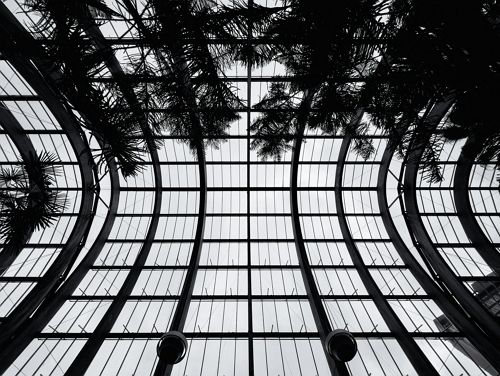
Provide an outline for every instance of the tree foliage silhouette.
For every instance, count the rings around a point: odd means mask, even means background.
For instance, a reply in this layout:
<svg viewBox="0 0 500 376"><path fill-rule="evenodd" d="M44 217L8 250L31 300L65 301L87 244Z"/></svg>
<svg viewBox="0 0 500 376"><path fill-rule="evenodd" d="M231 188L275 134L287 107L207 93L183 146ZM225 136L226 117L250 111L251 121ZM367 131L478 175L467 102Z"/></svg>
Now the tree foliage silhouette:
<svg viewBox="0 0 500 376"><path fill-rule="evenodd" d="M48 57L47 71L52 73L55 78L55 88L65 103L69 103L71 107L82 115L74 117L83 127L91 131L100 143L101 156L98 161L101 165L107 160L115 158L124 177L136 175L140 169L141 153L145 148L138 116L128 110L128 104L115 84L102 84L98 86L92 83L93 79L101 75L105 67L103 63L106 59L109 52L98 50L88 39L86 34L89 24L85 21L92 17L113 17L119 15L99 0L71 0L62 2L51 0L28 0L26 5L39 14L41 19L33 26L40 37L51 39L54 43L47 45L44 56Z"/></svg>
<svg viewBox="0 0 500 376"><path fill-rule="evenodd" d="M498 18L499 10L498 5L490 1L456 3L449 0L411 2L406 0L396 0L392 6L394 20L398 18L401 26L386 50L391 62L381 80L368 83L365 87L366 96L370 98L367 105L372 121L389 136L389 144L401 157L423 142L427 142L427 147L420 161L421 166L427 179L434 182L443 180L438 156L445 142L468 138L472 141L467 143L463 150L464 156L485 163L498 160L500 149L500 128L495 120L496 116L495 105L500 98L497 88L500 81L500 63ZM455 96L454 106L441 125L429 127L425 118L430 107L443 99L451 93Z"/></svg>
<svg viewBox="0 0 500 376"><path fill-rule="evenodd" d="M264 31L264 36L274 41L270 48L275 60L285 67L286 77L291 79L288 83L273 84L269 92L254 108L264 111L252 124L251 129L255 136L252 145L261 157L278 159L281 154L290 148L290 142L299 127L307 126L312 130L318 129L327 134L334 135L341 132L351 135L354 140L354 148L364 159L374 151L370 141L366 136L367 125L358 118L357 111L360 105L361 86L359 82L374 66L374 52L377 44L372 41L384 38L385 30L377 19L377 14L384 8L384 4L370 1L342 1L323 3L296 0L289 2L278 18ZM298 123L300 113L306 116ZM274 133L279 140L273 138Z"/></svg>
<svg viewBox="0 0 500 376"><path fill-rule="evenodd" d="M272 8L238 1L221 6L210 0L148 0L144 5L145 21L129 0L124 0L125 7L136 23L135 35L148 41L124 68L131 74L157 77L161 80L137 83L135 89L154 135L159 136L165 131L187 143L195 155L198 145L216 147L226 138L230 124L239 118L238 111L244 104L227 81L224 72L236 63L258 67L274 61L284 66L284 77L270 85L269 91L253 108L262 111L249 128L254 137L251 145L261 157L279 159L290 147L295 134L304 126L331 135L342 133L352 136L354 149L365 159L374 151L367 133L372 125L388 138L388 146L402 158L424 142L427 146L419 163L428 179L435 182L442 179L439 163L439 154L445 142L470 138L463 150L465 156L483 163L499 160L500 138L494 108L499 99L496 88L500 82L499 7L493 0L474 2L387 0L344 0L326 3L300 0L287 0ZM37 27L39 34L57 42L46 46L52 69L63 72L57 84L61 97L82 114L81 124L95 135L103 146L102 161L116 157L125 177L137 173L145 147L136 110L131 112L115 84L92 84L91 79L101 74L106 55L86 40L84 19L90 15L96 18L122 17L100 0L70 1L62 5L54 0L28 0L27 4L42 15ZM440 125L431 125L426 117L433 106L450 93L455 96L453 108Z"/></svg>
<svg viewBox="0 0 500 376"><path fill-rule="evenodd" d="M419 162L424 175L430 181L442 180L439 156L445 142L465 138L472 140L463 148L464 155L482 162L497 161L500 150L499 128L496 122L495 104L499 98L497 92L500 62L498 48L499 26L499 5L490 1L456 4L449 0L412 2L407 0L397 0L392 2L354 1L323 4L303 1L286 1L284 9L262 34L274 42L268 48L267 55L272 55L274 60L284 65L289 83L272 83L268 94L254 107L263 111L250 128L256 137L252 144L261 157L279 159L279 155L288 150L297 126L299 108L309 107L306 123L311 130L319 129L325 134L346 133L353 136L354 148L365 158L373 151L365 135L368 128L368 123L356 121L356 111L363 111L369 114L370 123L388 137L388 146L402 159L424 143L426 147ZM438 127L427 117L432 106L449 97L451 92L455 96L454 107ZM308 106L301 104L306 97L311 99Z"/></svg>
<svg viewBox="0 0 500 376"><path fill-rule="evenodd" d="M61 171L60 167L55 165L57 159L55 155L46 152L36 155L30 152L25 160L19 161L17 165L11 168L0 167L0 235L5 244L4 252L17 255L34 231L49 227L66 206L66 197L55 188L56 177Z"/></svg>
<svg viewBox="0 0 500 376"><path fill-rule="evenodd" d="M145 75L155 75L155 72L161 72L162 79L153 83L140 83L136 89L142 101L151 109L162 109L155 116L153 123L157 125L157 133L165 130L187 144L196 157L200 145L218 147L219 143L225 140L231 123L240 118L236 110L243 106L233 88L223 80L225 69L233 63L234 50L229 52L221 46L209 43L209 38L217 30L222 33L224 18L215 14L211 7L212 3L207 1L181 1L177 0L161 1L152 0L145 4L146 11L154 15L148 24L143 23L137 11L130 2L126 2L129 11L133 14L141 36L147 38L152 47L150 51L134 57L132 61L133 72ZM219 23L213 22L218 17Z"/></svg>

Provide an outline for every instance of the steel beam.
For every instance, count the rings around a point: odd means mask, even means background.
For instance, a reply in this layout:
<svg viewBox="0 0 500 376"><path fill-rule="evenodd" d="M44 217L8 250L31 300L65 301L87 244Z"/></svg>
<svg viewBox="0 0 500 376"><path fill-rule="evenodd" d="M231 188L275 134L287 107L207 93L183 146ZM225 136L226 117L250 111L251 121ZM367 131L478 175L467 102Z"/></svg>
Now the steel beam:
<svg viewBox="0 0 500 376"><path fill-rule="evenodd" d="M468 319L468 315L449 292L447 289L442 289L429 275L415 258L401 237L395 226L388 206L386 185L388 172L393 155L392 151L386 149L382 158L381 167L379 171L377 186L379 187L378 202L382 218L385 228L399 256L428 296L453 323L460 332L469 339L474 346L489 359L500 359L500 352L489 341L482 331Z"/></svg>
<svg viewBox="0 0 500 376"><path fill-rule="evenodd" d="M404 175L404 202L406 211L405 215L412 234L415 239L418 248L423 256L425 261L429 264L436 276L437 282L442 283L469 316L469 320L484 332L487 340L482 348L485 357L495 369L500 370L500 359L497 354L500 347L500 326L494 317L474 298L472 294L457 277L452 271L447 263L441 256L432 241L422 221L417 202L417 178L419 171L419 161L426 145L421 143L415 147L408 157L408 161ZM429 114L427 121L429 127L437 126L443 117L451 107L453 102L453 94L450 94L446 100L436 104ZM488 344L493 345L489 351ZM481 345L476 340L476 345Z"/></svg>
<svg viewBox="0 0 500 376"><path fill-rule="evenodd" d="M46 299L22 331L13 338L6 349L0 353L0 357L5 365L10 365L22 352L34 338L40 338L41 333L65 302L75 300L72 295L86 275L88 271L93 269L94 264L107 240L113 226L119 202L119 196L120 192L118 172L113 161L107 161L111 163L109 171L111 184L109 209L101 229L93 244L85 256L68 278L59 288L57 291ZM3 368L0 364L0 374Z"/></svg>
<svg viewBox="0 0 500 376"><path fill-rule="evenodd" d="M319 339L319 333L315 332L255 332L255 338L264 339ZM248 335L246 332L189 332L184 333L187 338L192 340L201 339L228 339L233 340L241 338L246 339ZM106 339L142 340L146 339L155 340L160 340L162 333L133 333L124 332L120 333L110 333ZM464 339L463 334L455 332L444 332L440 333L432 332L416 332L410 334L412 338L433 339ZM70 339L88 339L92 333L40 333L39 339L59 340ZM360 339L395 339L393 333L387 332L350 332L354 337Z"/></svg>
<svg viewBox="0 0 500 376"><path fill-rule="evenodd" d="M344 363L334 360L328 353L324 345L328 334L333 330L329 320L316 284L313 272L307 255L300 222L300 218L298 206L298 172L300 161L300 153L303 140L304 126L298 132L294 141L294 146L292 154L291 176L290 187L290 208L292 216L292 223L296 249L301 273L313 316L317 327L324 352L325 357L328 363L332 375L347 376L350 375Z"/></svg>
<svg viewBox="0 0 500 376"><path fill-rule="evenodd" d="M86 142L82 139L79 128L58 97L46 83L54 77L48 76L42 77L43 68L46 64L35 51L30 51L29 46L35 44L34 40L3 3L0 3L0 30L4 37L0 43L2 54L18 72L44 102L66 133L76 155L78 155L82 186L80 213L71 233L59 255L46 272L41 280L28 294L3 322L0 328L0 350L5 350L10 344L12 336L22 328L26 321L61 281L61 278L77 253L81 250L82 244L89 230L93 218L94 190L94 183L91 157ZM22 52L12 50L12 43L25 47ZM24 55L29 52L33 52L36 57ZM2 362L1 368L7 367L6 362Z"/></svg>
<svg viewBox="0 0 500 376"><path fill-rule="evenodd" d="M439 374L432 364L415 342L389 304L386 297L382 293L378 287L363 261L355 242L352 237L344 212L344 206L342 194L342 190L337 188L342 187L343 179L343 163L346 159L351 141L351 137L346 135L340 149L335 181L335 199L340 228L348 250L349 254L368 293L372 298L375 304L390 330L394 335L405 354L418 374L423 376L431 375L438 376Z"/></svg>
<svg viewBox="0 0 500 376"><path fill-rule="evenodd" d="M140 123L149 151L153 167L154 190L155 194L152 217L147 234L141 249L121 288L102 319L97 326L92 335L69 367L67 373L75 376L84 375L119 316L139 277L151 249L158 225L162 199L162 180L158 154L152 138L147 120L143 118ZM116 79L123 94L132 109L139 111L141 107L133 90L129 85L118 80L124 73L116 58L104 43L105 39L93 21L87 20L87 33L91 36L96 48L107 53L108 57L105 63L110 71Z"/></svg>
<svg viewBox="0 0 500 376"><path fill-rule="evenodd" d="M493 246L475 218L476 214L473 211L471 205L468 186L471 170L475 160L467 158L461 153L458 159L454 176L453 189L453 194L455 205L459 220L466 235L471 240L472 244L488 266L498 274L500 270L500 255L497 249ZM466 144L472 142L472 140L468 140Z"/></svg>

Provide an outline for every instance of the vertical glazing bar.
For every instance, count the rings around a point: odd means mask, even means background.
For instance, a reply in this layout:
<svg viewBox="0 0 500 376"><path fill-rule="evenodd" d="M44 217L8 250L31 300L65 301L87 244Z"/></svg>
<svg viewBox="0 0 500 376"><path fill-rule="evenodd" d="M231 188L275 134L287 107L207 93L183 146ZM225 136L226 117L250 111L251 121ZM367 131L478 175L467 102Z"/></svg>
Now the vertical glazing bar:
<svg viewBox="0 0 500 376"><path fill-rule="evenodd" d="M246 155L247 159L247 211L246 215L247 225L247 275L248 297L248 354L249 376L254 376L254 352L253 329L253 309L252 286L252 263L251 265L252 245L250 242L251 235L250 216L251 206L250 183L250 142L251 144L250 135L251 113L252 103L251 98L252 92L251 88L252 82L252 68L249 56L247 63L247 110L246 114L247 130L247 138L246 143L247 151ZM249 19L248 22L248 39L249 47L251 47L253 36L253 29L252 24L253 20ZM248 0L248 8L251 10L254 4L253 0Z"/></svg>

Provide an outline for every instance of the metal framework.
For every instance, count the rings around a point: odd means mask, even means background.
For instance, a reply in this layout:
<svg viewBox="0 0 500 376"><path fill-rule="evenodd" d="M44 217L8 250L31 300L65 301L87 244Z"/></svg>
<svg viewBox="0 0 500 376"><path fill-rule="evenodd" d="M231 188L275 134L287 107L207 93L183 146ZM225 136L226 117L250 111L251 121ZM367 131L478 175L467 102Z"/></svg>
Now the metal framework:
<svg viewBox="0 0 500 376"><path fill-rule="evenodd" d="M11 166L30 152L50 151L56 154L64 173L57 178L57 188L67 194L69 205L52 227L34 233L19 255L0 253L3 269L0 274L0 374L11 375L269 375L487 375L500 373L499 275L500 226L497 205L499 192L493 170L463 158L460 142L446 147L439 156L446 180L438 184L428 184L419 172L418 162L425 145L400 162L387 147L386 137L374 129L370 135L377 151L366 161L353 152L350 135L329 136L301 128L292 150L279 161L261 161L251 147L250 124L261 111L253 107L266 92L269 83L287 80L276 75L277 63L258 69L234 65L224 77L244 100L239 119L232 124L227 141L214 150L198 144L195 154L173 134L151 134L147 115L162 109L143 108L134 90L134 82L161 82L162 76L143 76L126 71L126 60L150 42L140 4L127 0L107 3L124 17L117 19L86 19L89 43L106 56L100 76L90 80L93 86L114 83L133 113L137 113L145 146L139 174L124 180L113 158L98 166L98 150L107 147L80 126L81 115L53 88L61 72L49 68L42 47L55 42L41 39L30 31L31 16L16 0L0 2L0 54L0 167ZM167 330L183 331L190 344L183 362L170 367L158 361L155 344ZM348 329L357 340L358 354L349 364L332 360L322 343L333 329ZM437 127L453 102L437 103L427 117ZM245 43L273 43L254 37L250 21ZM41 49L31 52L11 47L28 41ZM443 315L454 327L442 331ZM478 286L498 286L478 291ZM229 41L213 40L213 45Z"/></svg>

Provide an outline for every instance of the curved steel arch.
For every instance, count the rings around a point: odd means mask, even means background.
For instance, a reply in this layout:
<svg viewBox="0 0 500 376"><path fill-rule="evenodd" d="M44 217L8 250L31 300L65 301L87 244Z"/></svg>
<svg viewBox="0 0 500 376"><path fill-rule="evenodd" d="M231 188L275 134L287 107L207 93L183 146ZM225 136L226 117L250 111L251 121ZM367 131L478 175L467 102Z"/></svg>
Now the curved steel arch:
<svg viewBox="0 0 500 376"><path fill-rule="evenodd" d="M9 346L0 353L2 360L0 367L0 373L4 372L15 360L36 336L36 335L42 331L79 285L97 258L106 242L114 223L118 207L120 194L120 186L118 173L118 169L114 160L107 160L109 174L111 187L110 192L110 202L106 218L99 234L86 255L75 269L71 275L52 295L47 297L35 314L21 332L17 333L15 337L9 342Z"/></svg>
<svg viewBox="0 0 500 376"><path fill-rule="evenodd" d="M79 158L79 163L82 181L82 197L79 215L72 232L60 254L47 271L42 279L13 311L0 327L0 349L7 347L11 338L15 334L49 294L57 287L58 283L62 282L61 277L83 245L82 242L88 232L93 217L94 191L94 182L91 157L88 146L82 138L79 127L75 124L72 117L56 95L48 86L46 82L51 77L43 77L39 72L43 71L44 62L39 58L32 58L33 66L29 56L24 56L10 50L1 43L0 48L3 54L20 74L25 79L47 106L66 133L75 153ZM5 38L14 43L36 45L33 39L19 22L10 12L2 2L0 8L0 29Z"/></svg>
<svg viewBox="0 0 500 376"><path fill-rule="evenodd" d="M404 178L404 200L407 218L412 232L424 256L434 270L437 276L440 280L450 291L458 302L467 312L478 327L482 329L489 339L489 340L497 349L500 348L500 326L492 316L474 298L471 294L452 272L447 264L439 254L435 246L431 240L423 224L418 208L416 194L417 190L416 185L417 176L419 172L419 162L425 146L419 145L409 154L409 161L406 167ZM447 100L436 104L429 114L428 121L431 126L436 126L452 105L452 100ZM498 368L498 359L487 359L492 361Z"/></svg>
<svg viewBox="0 0 500 376"><path fill-rule="evenodd" d="M146 119L141 117L140 124L148 146L153 168L155 197L153 207L153 213L147 234L142 247L131 269L118 293L91 336L66 372L73 375L83 375L99 350L107 335L111 330L122 310L138 279L149 254L155 236L159 221L159 215L161 211L162 195L162 188L161 167L159 163L159 158ZM118 79L125 74L124 73L115 56L110 50L106 63L113 77L118 83L126 99L133 109L140 110L140 105L131 87ZM88 32L91 37L98 48L107 50L110 48L105 44L104 37L93 21L90 21Z"/></svg>
<svg viewBox="0 0 500 376"><path fill-rule="evenodd" d="M206 215L207 176L204 147L200 139L196 150L198 161L198 167L200 182L199 192L200 196L198 211L198 219L194 242L188 269L184 282L181 294L170 326L170 330L178 331L182 331L185 323L196 278L202 247ZM132 15L137 27L147 35L149 35L142 19L133 5L129 0L124 0L124 4ZM159 360L154 374L168 376L172 371L172 365L168 365ZM199 116L196 114L190 114L194 122L199 122ZM154 166L159 168L158 161L153 161ZM161 59L163 55L159 50L157 56ZM161 178L158 186L161 186Z"/></svg>
<svg viewBox="0 0 500 376"><path fill-rule="evenodd" d="M143 122L142 127L148 141L155 174L156 192L153 217L144 245L133 267L120 291L102 320L85 346L67 371L72 374L82 374L87 368L112 327L139 277L142 268L149 253L156 230L161 207L161 181L159 161L147 125ZM190 264L185 281L183 289L171 326L171 330L182 330L194 284L200 255L205 221L206 201L206 168L204 160L204 152L200 143L198 150L198 160L200 179L200 202L197 231ZM130 87L117 79L124 74L114 55L110 55L107 61L108 67L124 93L132 108L140 108L138 101ZM89 33L93 38L94 43L101 49L108 48L102 35L94 24L89 29ZM159 363L156 372L165 373L164 365Z"/></svg>
<svg viewBox="0 0 500 376"><path fill-rule="evenodd" d="M500 255L497 249L493 246L475 218L471 205L468 192L468 186L471 169L474 163L474 159L465 157L462 151L457 162L453 185L453 194L455 205L459 220L467 237L471 240L472 244L489 267L495 270L497 274L500 269ZM473 140L468 140L466 144L470 142Z"/></svg>
<svg viewBox="0 0 500 376"><path fill-rule="evenodd" d="M88 252L69 277L55 292L44 301L23 330L19 333L9 342L9 346L0 353L0 357L2 361L0 365L0 374L4 372L16 359L36 336L36 335L42 331L80 284L99 255L109 236L115 220L119 202L120 192L118 170L111 165L109 171L111 184L109 209L102 228ZM113 163L113 161L108 161L108 163Z"/></svg>
<svg viewBox="0 0 500 376"><path fill-rule="evenodd" d="M385 321L414 368L419 375L433 375L438 376L439 374L410 335L398 317L391 308L366 267L356 246L350 232L345 215L341 188L344 166L351 140L350 136L346 135L343 140L339 154L335 180L335 197L339 223L342 234L351 258L356 269L369 295L370 295ZM378 191L382 188L377 187Z"/></svg>
<svg viewBox="0 0 500 376"><path fill-rule="evenodd" d="M300 221L298 205L298 169L300 161L300 155L304 131L304 125L298 129L294 142L292 156L290 190L290 207L292 218L292 223L296 249L299 265L308 299L314 319L317 327L324 352L332 375L344 376L349 374L345 363L334 360L329 354L325 346L326 338L332 330L327 314L320 296L307 254L304 242Z"/></svg>
<svg viewBox="0 0 500 376"><path fill-rule="evenodd" d="M189 304L191 300L198 270L202 248L207 206L207 177L206 166L203 147L200 143L197 150L198 156L198 166L200 181L200 200L198 210L198 217L194 243L188 268L179 300L176 307L169 330L182 332L184 327L189 308ZM169 376L172 371L173 365L167 365L159 359L154 375L157 376Z"/></svg>
<svg viewBox="0 0 500 376"><path fill-rule="evenodd" d="M131 269L118 293L91 336L79 353L66 372L72 375L84 375L105 339L107 335L111 330L134 287L139 277L150 251L155 234L158 226L162 195L161 184L161 173L157 153L151 153L153 162L153 166L155 186L155 198L153 208L153 214L147 234L142 247Z"/></svg>
<svg viewBox="0 0 500 376"><path fill-rule="evenodd" d="M439 308L472 343L482 354L487 360L499 370L500 351L493 346L485 335L479 329L468 320L467 313L463 311L462 307L458 305L451 294L446 290L442 290L431 278L412 254L401 237L395 226L389 211L386 190L386 180L391 161L393 154L390 150L386 149L382 158L377 184L378 190L378 201L382 219L386 230L400 257L420 285Z"/></svg>

